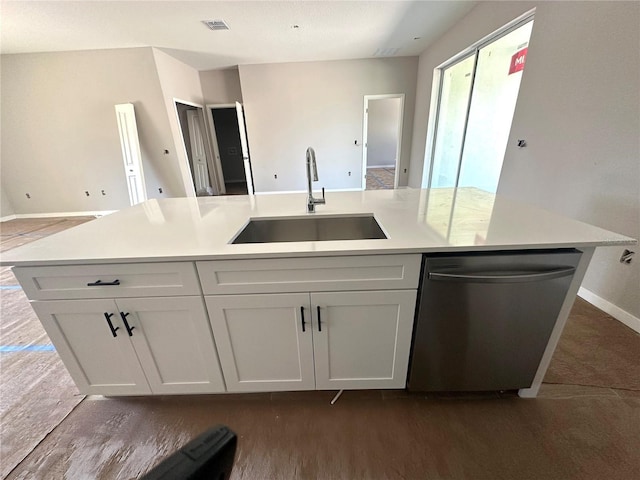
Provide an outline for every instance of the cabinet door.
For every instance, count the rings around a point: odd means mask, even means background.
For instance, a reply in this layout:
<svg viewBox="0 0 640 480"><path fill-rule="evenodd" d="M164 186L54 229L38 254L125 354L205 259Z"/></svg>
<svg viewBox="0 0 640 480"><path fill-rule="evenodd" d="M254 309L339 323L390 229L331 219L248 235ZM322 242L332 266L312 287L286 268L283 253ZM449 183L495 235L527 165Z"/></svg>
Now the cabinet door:
<svg viewBox="0 0 640 480"><path fill-rule="evenodd" d="M309 390L315 388L313 361L313 351L311 317L309 310L309 294L289 294L210 296L205 297L210 319L217 345L228 392L238 392ZM306 324L303 329L303 315Z"/></svg>
<svg viewBox="0 0 640 480"><path fill-rule="evenodd" d="M69 301L54 301L32 302L33 307L51 340L79 389L83 394L124 395L132 395L149 394L151 391L113 300L73 300ZM114 335L105 315L109 317L115 333Z"/></svg>
<svg viewBox="0 0 640 480"><path fill-rule="evenodd" d="M211 393L224 392L225 388L212 335L202 297L168 297L166 298L144 298L116 299L120 314L124 315L131 332L130 338L154 394L191 393Z"/></svg>
<svg viewBox="0 0 640 480"><path fill-rule="evenodd" d="M395 291L311 293L311 298L314 320L314 330L313 335L315 363L316 389L405 388L415 306L416 292L411 290Z"/></svg>

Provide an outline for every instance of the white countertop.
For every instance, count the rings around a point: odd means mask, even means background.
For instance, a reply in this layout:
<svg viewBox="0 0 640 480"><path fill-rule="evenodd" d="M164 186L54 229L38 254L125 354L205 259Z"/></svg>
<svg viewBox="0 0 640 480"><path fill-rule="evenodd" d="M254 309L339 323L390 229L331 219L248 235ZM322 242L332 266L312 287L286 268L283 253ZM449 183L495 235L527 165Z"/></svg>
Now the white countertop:
<svg viewBox="0 0 640 480"><path fill-rule="evenodd" d="M261 258L464 251L532 249L636 244L634 239L472 188L423 190L407 189L354 192L327 192L326 205L317 205L315 214L306 214L306 193L272 195L178 198L151 200L6 252L0 259L0 265L49 265L250 258ZM341 215L373 213L388 237L384 240L361 240L248 244L233 245L228 243L252 218L264 217Z"/></svg>

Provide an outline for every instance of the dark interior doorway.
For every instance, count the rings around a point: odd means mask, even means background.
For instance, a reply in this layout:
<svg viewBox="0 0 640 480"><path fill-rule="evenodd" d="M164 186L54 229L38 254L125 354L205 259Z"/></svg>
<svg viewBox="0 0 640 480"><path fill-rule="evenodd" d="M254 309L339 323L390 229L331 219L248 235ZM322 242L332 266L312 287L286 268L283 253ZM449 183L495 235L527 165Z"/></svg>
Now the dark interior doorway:
<svg viewBox="0 0 640 480"><path fill-rule="evenodd" d="M242 151L237 112L235 107L227 108L211 108L211 112L213 120L223 176L226 194L237 194L246 195L248 191Z"/></svg>

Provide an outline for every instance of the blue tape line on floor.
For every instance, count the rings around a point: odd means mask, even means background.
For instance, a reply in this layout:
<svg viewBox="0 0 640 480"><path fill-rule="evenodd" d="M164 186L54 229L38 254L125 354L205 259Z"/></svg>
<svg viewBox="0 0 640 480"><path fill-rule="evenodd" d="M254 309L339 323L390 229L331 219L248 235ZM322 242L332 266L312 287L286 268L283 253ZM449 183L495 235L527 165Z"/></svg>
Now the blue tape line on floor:
<svg viewBox="0 0 640 480"><path fill-rule="evenodd" d="M0 285L0 290L20 290L22 287L18 285Z"/></svg>
<svg viewBox="0 0 640 480"><path fill-rule="evenodd" d="M0 352L12 352L31 351L42 352L55 351L55 347L50 344L46 345L0 345Z"/></svg>

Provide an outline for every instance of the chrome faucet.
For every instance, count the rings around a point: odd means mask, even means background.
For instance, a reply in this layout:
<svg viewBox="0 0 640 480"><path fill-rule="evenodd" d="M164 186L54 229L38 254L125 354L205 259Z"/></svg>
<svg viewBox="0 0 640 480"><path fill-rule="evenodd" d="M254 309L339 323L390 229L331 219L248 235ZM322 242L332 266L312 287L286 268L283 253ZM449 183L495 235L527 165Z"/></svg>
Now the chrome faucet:
<svg viewBox="0 0 640 480"><path fill-rule="evenodd" d="M307 211L311 213L315 212L315 204L325 204L324 186L322 189L322 198L313 198L311 170L313 169L313 181L318 181L317 169L314 149L310 146L306 152L306 167L308 190Z"/></svg>

